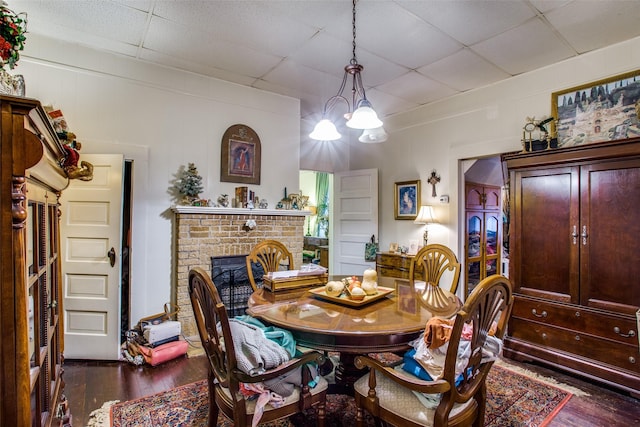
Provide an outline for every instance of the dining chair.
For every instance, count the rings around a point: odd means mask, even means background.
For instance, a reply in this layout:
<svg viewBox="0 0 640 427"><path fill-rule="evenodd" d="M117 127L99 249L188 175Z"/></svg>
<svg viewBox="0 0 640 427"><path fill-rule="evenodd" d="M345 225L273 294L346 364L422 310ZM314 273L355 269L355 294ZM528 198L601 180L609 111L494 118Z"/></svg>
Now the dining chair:
<svg viewBox="0 0 640 427"><path fill-rule="evenodd" d="M423 247L412 258L410 262L409 275L410 287L415 291L418 302L424 305L435 315L452 315L459 307L459 302L455 294L457 289L461 271L461 265L453 251L444 245L436 244L431 244Z"/></svg>
<svg viewBox="0 0 640 427"><path fill-rule="evenodd" d="M255 375L249 375L240 369L228 315L215 286L207 273L202 268L195 268L189 271L189 294L199 335L209 363L208 376L209 404L209 427L216 426L220 410L228 418L232 420L235 427L250 426L255 412L260 410L256 408L256 399L246 399L240 391L242 383L252 385L292 374L295 369L302 369L301 386L295 386L291 395L285 398L281 406L275 407L267 403L260 419L260 423L278 420L315 407L319 426L324 427L326 394L328 385L326 380L320 376L314 379L310 377L309 369L303 367L310 363L322 363L323 355L315 351L309 351L276 367ZM309 385L313 379L318 383L312 389Z"/></svg>
<svg viewBox="0 0 640 427"><path fill-rule="evenodd" d="M256 265L260 266L264 274L277 271L284 269L289 270L294 269L293 258L291 253L284 244L276 240L270 239L261 242L254 246L250 253L246 258L247 272L249 280L255 292L261 287L262 281L262 277L255 277Z"/></svg>
<svg viewBox="0 0 640 427"><path fill-rule="evenodd" d="M430 244L421 248L412 258L410 264L409 277L415 279L421 280L439 285L443 285L440 282L447 271L451 271L451 282L447 287L452 294L456 292L461 271L461 264L452 250L444 245L436 244Z"/></svg>
<svg viewBox="0 0 640 427"><path fill-rule="evenodd" d="M448 344L441 378L427 382L400 369L386 366L374 358L364 355L355 357L356 368L369 368L369 372L355 382L354 386L357 411L357 427L363 427L364 410L368 411L378 422L382 420L397 426L483 426L486 402L486 377L493 364L493 358L483 360L483 349L491 330L499 340L503 338L513 305L512 285L508 279L500 275L493 275L482 280L469 296L464 305L456 314L450 339ZM458 358L459 344L469 345L469 359L464 364L464 359ZM423 403L421 393L435 400L435 404L429 407ZM471 337L462 338L464 325L473 327Z"/></svg>

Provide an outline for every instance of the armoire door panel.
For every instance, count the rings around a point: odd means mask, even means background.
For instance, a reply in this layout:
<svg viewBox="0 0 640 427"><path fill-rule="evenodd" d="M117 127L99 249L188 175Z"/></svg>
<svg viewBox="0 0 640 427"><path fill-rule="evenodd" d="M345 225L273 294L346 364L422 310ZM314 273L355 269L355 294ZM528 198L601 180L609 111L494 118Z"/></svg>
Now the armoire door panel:
<svg viewBox="0 0 640 427"><path fill-rule="evenodd" d="M640 253L640 218L638 211L640 204L640 159L623 161L598 163L581 167L582 190L581 197L581 235L580 239L581 255L581 304L588 306L634 314L640 304L640 286L618 286L637 282L640 275L640 265L636 255ZM612 284L602 287L602 283Z"/></svg>
<svg viewBox="0 0 640 427"><path fill-rule="evenodd" d="M567 302L578 302L579 297L578 288L578 246L572 235L574 226L578 227L578 168L568 167L527 171L517 175L515 183L515 208L513 214L517 216L513 230L512 256L517 259L514 265L514 282L521 293L534 296L539 296Z"/></svg>

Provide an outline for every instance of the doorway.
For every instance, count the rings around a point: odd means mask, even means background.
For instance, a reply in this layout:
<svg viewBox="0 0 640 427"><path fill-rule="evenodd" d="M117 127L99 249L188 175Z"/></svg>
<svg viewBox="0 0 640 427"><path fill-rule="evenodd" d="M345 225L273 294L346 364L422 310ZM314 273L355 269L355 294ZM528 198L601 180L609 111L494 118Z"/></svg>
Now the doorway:
<svg viewBox="0 0 640 427"><path fill-rule="evenodd" d="M131 274L131 258L130 254L131 250L132 214L132 190L133 160L125 160L124 166L123 187L122 222L121 263L121 288L120 292L121 312L120 344L126 341L126 333L130 328L131 321L130 306L131 284L130 280Z"/></svg>
<svg viewBox="0 0 640 427"><path fill-rule="evenodd" d="M329 251L330 243L329 236L330 212L331 208L333 175L329 173L313 171L300 171L300 189L303 194L309 196L309 204L306 208L313 213L305 218L303 252L303 263L315 263L329 269Z"/></svg>
<svg viewBox="0 0 640 427"><path fill-rule="evenodd" d="M465 215L464 254L463 261L465 272L464 278L465 284L465 299L481 280L490 275L497 274L508 274L504 266L508 264L508 251L503 244L503 201L506 193L505 186L505 179L500 156L472 159L463 161L464 179L464 199Z"/></svg>
<svg viewBox="0 0 640 427"><path fill-rule="evenodd" d="M70 359L118 360L120 356L120 345L124 339L123 332L129 329L130 315L131 228L132 224L132 183L133 161L124 159L122 154L87 154L82 157L93 165L93 179L89 181L72 180L60 199L64 207L61 220L61 243L64 298L65 354Z"/></svg>

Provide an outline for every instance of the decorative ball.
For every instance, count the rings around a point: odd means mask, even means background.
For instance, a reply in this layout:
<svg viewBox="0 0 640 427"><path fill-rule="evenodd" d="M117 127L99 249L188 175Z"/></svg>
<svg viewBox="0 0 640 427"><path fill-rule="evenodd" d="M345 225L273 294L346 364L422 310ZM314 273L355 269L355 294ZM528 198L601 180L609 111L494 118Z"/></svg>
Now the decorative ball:
<svg viewBox="0 0 640 427"><path fill-rule="evenodd" d="M345 286L342 282L338 281L329 281L325 286L325 291L328 296L338 297L343 291Z"/></svg>

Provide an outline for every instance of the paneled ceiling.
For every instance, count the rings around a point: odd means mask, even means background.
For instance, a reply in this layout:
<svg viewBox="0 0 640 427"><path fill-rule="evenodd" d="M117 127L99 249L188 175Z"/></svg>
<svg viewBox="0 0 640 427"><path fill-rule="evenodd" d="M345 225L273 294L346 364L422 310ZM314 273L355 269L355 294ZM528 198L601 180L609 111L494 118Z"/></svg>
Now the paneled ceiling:
<svg viewBox="0 0 640 427"><path fill-rule="evenodd" d="M325 101L339 89L344 68L352 57L352 3L348 0L26 0L8 0L9 7L16 12L27 12L29 32L114 53L165 66L173 67L301 99L301 131L305 136L319 118ZM368 98L382 118L554 63L640 35L640 0L359 0L357 4L356 57L364 67L362 75Z"/></svg>

